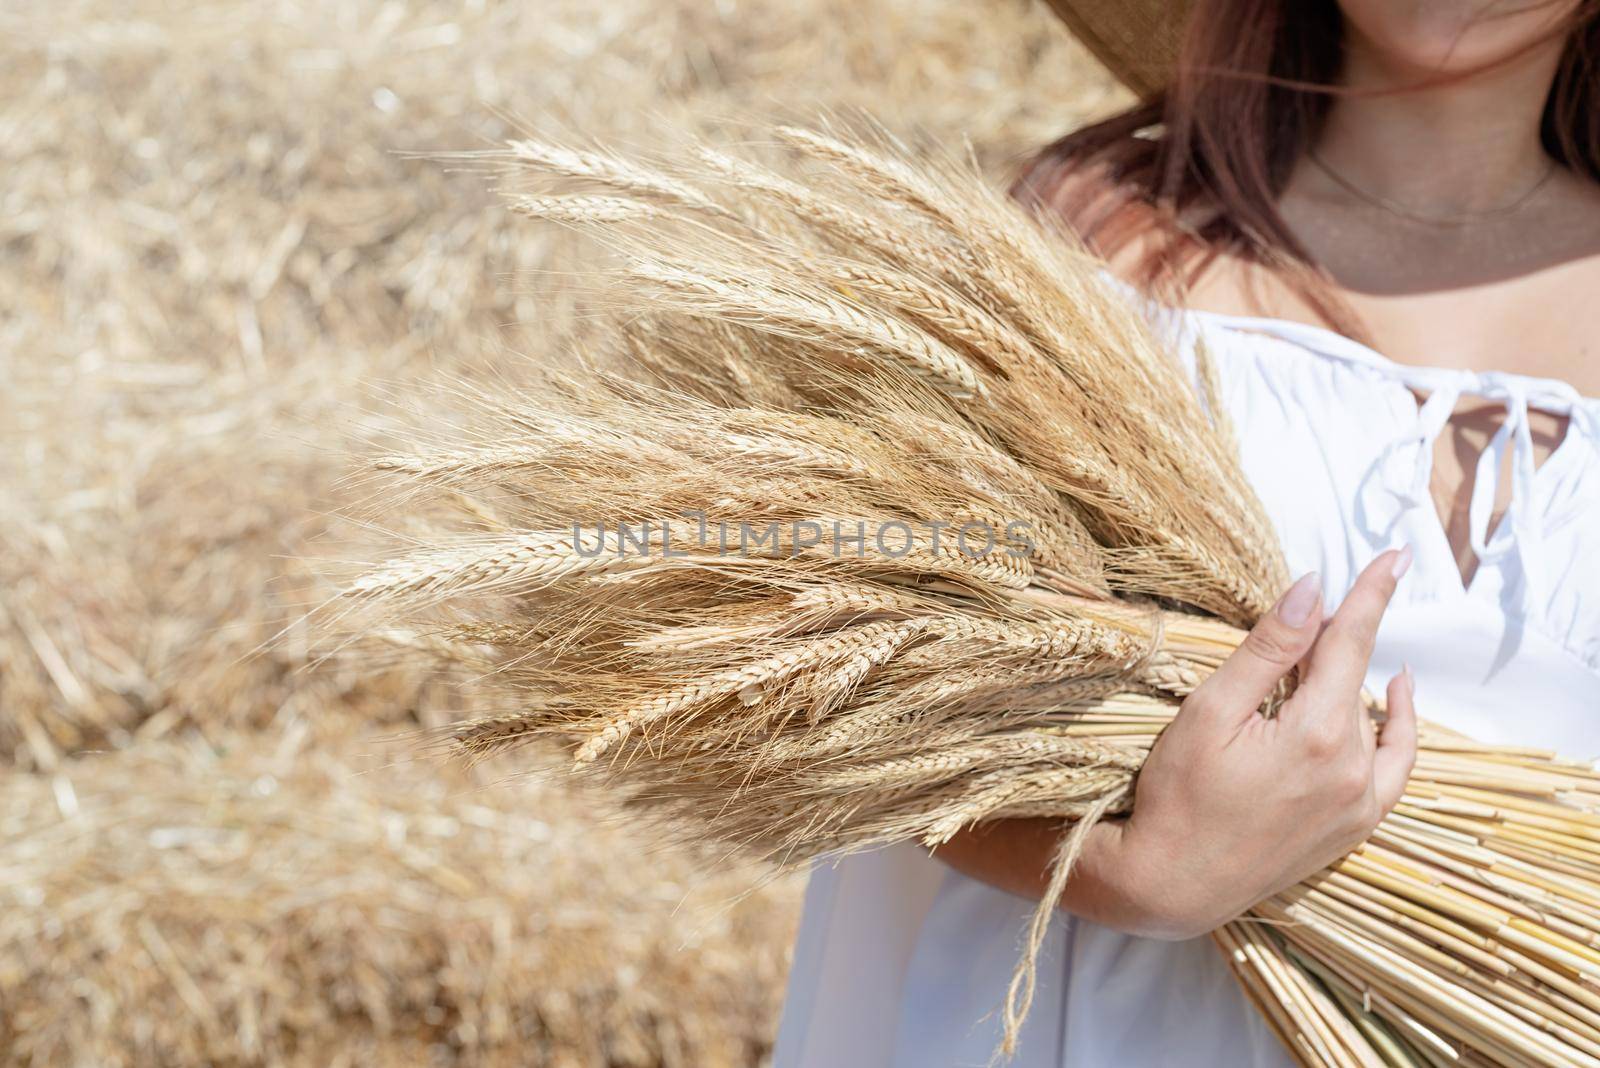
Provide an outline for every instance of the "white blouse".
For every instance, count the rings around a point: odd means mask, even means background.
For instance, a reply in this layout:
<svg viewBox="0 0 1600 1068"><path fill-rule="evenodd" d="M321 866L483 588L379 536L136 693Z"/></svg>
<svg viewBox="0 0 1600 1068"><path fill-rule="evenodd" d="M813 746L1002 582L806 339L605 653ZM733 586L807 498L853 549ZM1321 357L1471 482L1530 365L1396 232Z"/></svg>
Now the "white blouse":
<svg viewBox="0 0 1600 1068"><path fill-rule="evenodd" d="M1600 756L1600 399L1581 397L1566 383L1518 375L1406 366L1326 329L1280 320L1188 311L1162 313L1186 354L1202 339L1218 369L1223 401L1238 430L1244 468L1274 522L1293 574L1319 571L1331 612L1362 568L1378 553L1410 543L1416 556L1384 619L1367 682L1376 693L1408 662L1415 673L1418 714L1483 740L1553 748L1575 758ZM936 1068L988 1065L1001 1031L998 1013L1034 903L962 875L909 844L820 865L811 876L773 1068ZM1019 1068L1163 1068L1172 1064L1261 1068L1293 1064L1245 1000L1210 938L1170 943L1131 936L1059 913L1039 965L1039 985L1014 1064ZM1505 405L1505 421L1478 463L1470 510L1478 570L1465 586L1428 488L1436 441L1462 396L1479 396ZM1530 407L1571 417L1562 444L1538 464L1527 424ZM1509 507L1491 536L1485 537L1507 451L1512 459Z"/></svg>

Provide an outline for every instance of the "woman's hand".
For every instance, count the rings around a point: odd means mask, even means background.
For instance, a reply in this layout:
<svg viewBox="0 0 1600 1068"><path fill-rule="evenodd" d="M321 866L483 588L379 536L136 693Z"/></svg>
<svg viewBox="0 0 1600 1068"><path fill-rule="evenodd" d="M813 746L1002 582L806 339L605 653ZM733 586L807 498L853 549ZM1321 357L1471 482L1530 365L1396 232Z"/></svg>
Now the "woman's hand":
<svg viewBox="0 0 1600 1068"><path fill-rule="evenodd" d="M1325 628L1317 576L1304 576L1257 625L1237 651L1189 698L1153 749L1137 781L1134 811L1122 828L1118 849L1150 889L1146 907L1169 922L1176 937L1203 933L1237 916L1252 904L1324 868L1361 843L1400 798L1416 756L1416 728L1409 671L1395 677L1388 686L1388 720L1377 737L1359 696L1381 618L1410 558L1409 549L1384 554L1367 567ZM1258 707L1296 665L1302 670L1301 683L1272 720L1256 714Z"/></svg>
<svg viewBox="0 0 1600 1068"><path fill-rule="evenodd" d="M1212 677L1185 700L1178 716L1159 738L1138 778L1133 814L1125 821L1103 823L1092 833L1062 902L1064 908L1131 933L1167 938L1190 938L1220 926L1261 900L1334 862L1366 838L1400 797L1415 759L1416 729L1409 671L1395 677L1388 686L1388 720L1377 738L1359 696L1381 617L1410 559L1410 550L1382 554L1363 572L1335 615L1324 626L1319 579L1309 574L1294 585ZM1016 820L975 829L941 848L940 855L963 871L1015 892L1042 892L1057 828L1044 821ZM1257 711L1285 675L1299 666L1301 683L1273 719L1262 718Z"/></svg>

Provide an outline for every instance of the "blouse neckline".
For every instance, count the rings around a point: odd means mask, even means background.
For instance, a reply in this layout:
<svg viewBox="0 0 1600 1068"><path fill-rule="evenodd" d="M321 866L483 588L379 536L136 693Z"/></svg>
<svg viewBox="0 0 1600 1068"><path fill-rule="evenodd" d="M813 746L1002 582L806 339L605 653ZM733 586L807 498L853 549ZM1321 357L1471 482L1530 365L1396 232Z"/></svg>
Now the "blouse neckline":
<svg viewBox="0 0 1600 1068"><path fill-rule="evenodd" d="M1264 334L1340 360L1372 367L1412 387L1428 391L1446 389L1455 394L1500 396L1509 390L1523 395L1536 406L1562 412L1582 408L1600 414L1600 397L1585 396L1566 380L1495 370L1484 371L1403 363L1358 340L1325 327L1286 318L1236 314L1200 309L1163 306L1166 310L1234 331Z"/></svg>

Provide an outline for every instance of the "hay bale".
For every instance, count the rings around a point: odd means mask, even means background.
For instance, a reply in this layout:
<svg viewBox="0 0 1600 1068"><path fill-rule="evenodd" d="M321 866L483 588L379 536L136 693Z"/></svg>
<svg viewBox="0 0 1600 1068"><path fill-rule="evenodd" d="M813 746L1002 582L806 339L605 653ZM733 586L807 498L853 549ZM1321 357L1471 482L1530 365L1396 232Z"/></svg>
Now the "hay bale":
<svg viewBox="0 0 1600 1068"><path fill-rule="evenodd" d="M386 764L392 754L359 737L319 738L300 728L280 735L160 742L72 761L54 775L12 776L0 788L0 1045L15 1063L119 1065L405 1063L698 1066L755 1064L767 1046L784 975L796 887L783 881L740 897L761 872L706 873L707 859L655 850L594 799L556 785L445 773L432 763Z"/></svg>

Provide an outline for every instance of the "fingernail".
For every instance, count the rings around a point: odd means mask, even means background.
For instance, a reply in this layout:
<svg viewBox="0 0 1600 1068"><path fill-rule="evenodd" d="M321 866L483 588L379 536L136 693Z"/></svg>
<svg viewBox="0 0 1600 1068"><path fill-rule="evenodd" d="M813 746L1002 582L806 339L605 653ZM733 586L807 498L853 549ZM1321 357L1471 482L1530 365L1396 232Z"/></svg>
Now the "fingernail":
<svg viewBox="0 0 1600 1068"><path fill-rule="evenodd" d="M1301 577L1281 598L1276 611L1283 622L1294 628L1300 628L1307 623L1320 600L1321 592L1319 573L1313 571Z"/></svg>
<svg viewBox="0 0 1600 1068"><path fill-rule="evenodd" d="M1411 667L1408 663L1403 666L1403 673L1408 690L1408 694L1414 697L1415 691L1415 678Z"/></svg>
<svg viewBox="0 0 1600 1068"><path fill-rule="evenodd" d="M1395 557L1392 567L1392 575L1397 582L1407 571L1413 560L1413 552L1412 547L1408 544L1401 548Z"/></svg>

